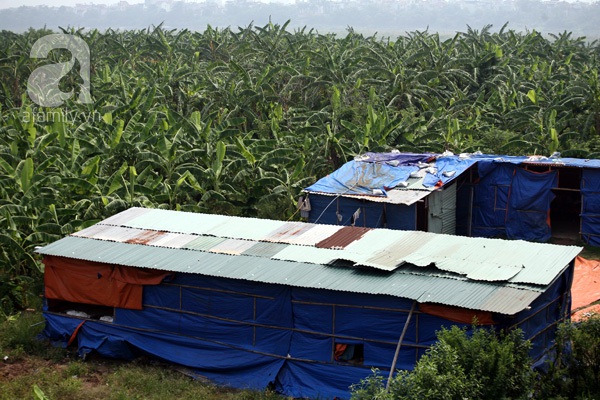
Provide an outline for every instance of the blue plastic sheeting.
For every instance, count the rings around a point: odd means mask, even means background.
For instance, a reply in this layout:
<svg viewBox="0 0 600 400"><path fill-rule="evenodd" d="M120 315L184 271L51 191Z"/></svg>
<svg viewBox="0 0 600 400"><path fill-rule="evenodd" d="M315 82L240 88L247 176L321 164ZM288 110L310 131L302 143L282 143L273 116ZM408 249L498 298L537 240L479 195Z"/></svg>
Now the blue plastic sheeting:
<svg viewBox="0 0 600 400"><path fill-rule="evenodd" d="M490 163L478 163L480 178L479 182L474 188L474 195L472 217L472 235L482 237L501 237L506 235L506 228L505 224L507 212L509 191L513 175L516 167L511 164L500 163L496 164Z"/></svg>
<svg viewBox="0 0 600 400"><path fill-rule="evenodd" d="M571 158L554 158L479 154L466 157L458 156L444 156L432 154L392 153L367 153L362 159L350 161L334 172L318 181L313 185L305 189L305 191L338 194L364 194L373 195L373 189L384 190L396 187L399 183L407 180L411 172L417 171L416 163L435 160L436 174L426 173L423 185L429 187L439 186L440 182L446 184L454 179L471 166L477 162L481 178L486 176L488 172L500 164L511 164L515 165L525 163L553 166L564 166L595 169L600 169L600 160L591 160Z"/></svg>
<svg viewBox="0 0 600 400"><path fill-rule="evenodd" d="M311 206L311 210L309 214L308 222L314 223L336 225L351 225L370 228L380 228L385 227L391 229L408 230L412 230L416 229L416 204L408 206L400 204L383 203L345 197L338 197L316 194L310 194L309 197ZM357 220L353 217L357 210L360 210ZM337 219L339 215L342 219Z"/></svg>
<svg viewBox="0 0 600 400"><path fill-rule="evenodd" d="M283 395L297 397L346 399L350 397L349 387L371 374L371 367L379 368L383 374L390 369L397 342L406 322L413 301L401 298L315 289L306 289L179 273L172 282L144 288L144 307L142 311L116 308L113 324L89 319L80 327L77 337L79 353L83 355L94 351L105 357L132 359L140 355L148 355L187 367L221 385L262 390L272 383ZM547 329L570 310L568 292L574 263L527 310L512 317L495 316L498 329L515 326L523 329L525 338L533 341L532 357L538 359L552 342L555 330ZM455 325L470 330L470 325L458 324L433 315L415 313L408 326L396 367L410 371L426 348L436 342L436 331ZM45 311L46 323L45 336L65 344L83 319ZM334 360L335 344L361 345L364 359L355 363Z"/></svg>
<svg viewBox="0 0 600 400"><path fill-rule="evenodd" d="M600 246L600 170L594 170L584 169L583 173L581 186L582 200L581 231L583 240L587 243L594 246Z"/></svg>
<svg viewBox="0 0 600 400"><path fill-rule="evenodd" d="M472 235L482 237L506 237L512 239L520 239L534 241L548 241L551 236L551 229L547 222L551 202L554 196L550 190L557 186L557 172L537 173L518 168L512 163L493 163L485 162L479 164L480 181L475 187L473 209Z"/></svg>
<svg viewBox="0 0 600 400"><path fill-rule="evenodd" d="M509 239L520 239L532 241L540 241L544 242L550 239L551 235L551 229L548 223L549 218L550 204L555 196L550 190L558 185L558 176L556 171L552 171L543 173L537 173L518 168L515 172L511 188L508 215L506 223L506 234Z"/></svg>
<svg viewBox="0 0 600 400"><path fill-rule="evenodd" d="M519 313L515 317L501 316L496 316L500 325L519 328L523 331L524 338L531 341L532 347L528 355L533 359L535 368L543 367L544 361L547 354L553 344L556 337L556 324L566 317L570 316L571 304L570 290L574 272L574 261L572 261L554 283L549 286L542 295L537 298L531 305L530 308Z"/></svg>
<svg viewBox="0 0 600 400"><path fill-rule="evenodd" d="M418 153L403 153L397 152L381 153L367 152L361 159L362 161L371 162L396 162L400 165L405 165L423 163L428 162L433 159L438 155L431 153L420 154Z"/></svg>
<svg viewBox="0 0 600 400"><path fill-rule="evenodd" d="M190 368L219 384L238 388L263 389L274 380L284 361L283 359L260 354L242 351L215 343L161 331L148 331L137 328L88 320L82 325L77 336L79 352L82 355L95 351L105 357L130 359L139 355L149 355ZM47 324L45 332L47 336L53 339L70 335L81 320L49 313L45 313ZM164 327L170 322L177 325L178 320L171 318L162 322Z"/></svg>
<svg viewBox="0 0 600 400"><path fill-rule="evenodd" d="M385 227L389 229L406 230L417 230L416 221L416 203L409 206L401 204L385 204L385 218L386 222Z"/></svg>
<svg viewBox="0 0 600 400"><path fill-rule="evenodd" d="M442 186L438 183L444 185L456 178L478 161L472 158L462 159L455 156L450 157L440 157L436 159L435 166L437 171L435 174L429 173L426 174L423 182L423 186L427 187Z"/></svg>
<svg viewBox="0 0 600 400"><path fill-rule="evenodd" d="M392 166L386 163L374 163L358 161L349 161L337 170L305 189L308 192L317 192L337 194L352 194L373 195L373 190L378 189L383 191L395 187L400 183L408 180L411 172L418 171L420 167L409 165Z"/></svg>

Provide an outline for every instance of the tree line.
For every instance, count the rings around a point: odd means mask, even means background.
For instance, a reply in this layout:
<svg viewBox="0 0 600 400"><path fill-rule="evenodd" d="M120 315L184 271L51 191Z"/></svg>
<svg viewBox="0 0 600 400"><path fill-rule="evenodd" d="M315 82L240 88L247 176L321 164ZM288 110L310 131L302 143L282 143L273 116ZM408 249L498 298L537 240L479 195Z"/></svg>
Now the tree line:
<svg viewBox="0 0 600 400"><path fill-rule="evenodd" d="M131 206L157 207L191 211L285 219L293 216L298 192L361 152L395 150L419 152L481 152L548 155L557 150L564 156L596 158L600 151L600 86L598 74L599 44L565 32L545 36L535 31L519 32L504 27L493 33L490 25L478 30L470 27L448 39L427 31L415 31L396 38L360 35L350 27L344 35L323 34L309 28L289 29L289 23L219 29L208 26L204 31L170 30L161 26L140 30L88 30L64 29L60 32L81 37L90 48L90 84L93 103L79 104L76 95L59 108L40 107L27 96L27 79L37 67L71 59L68 50L53 50L46 59L30 58L32 45L51 31L31 29L24 33L0 31L0 298L4 315L28 304L27 296L40 293L42 279L35 249ZM78 92L82 82L77 64L60 83L61 90Z"/></svg>

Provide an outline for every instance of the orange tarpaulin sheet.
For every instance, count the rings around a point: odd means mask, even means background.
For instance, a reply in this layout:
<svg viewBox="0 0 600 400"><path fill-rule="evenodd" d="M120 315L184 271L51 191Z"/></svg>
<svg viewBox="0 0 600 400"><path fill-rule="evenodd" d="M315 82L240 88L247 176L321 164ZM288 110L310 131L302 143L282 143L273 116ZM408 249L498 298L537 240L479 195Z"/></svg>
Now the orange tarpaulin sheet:
<svg viewBox="0 0 600 400"><path fill-rule="evenodd" d="M136 268L53 256L45 256L43 262L45 266L44 282L46 298L81 303L142 310L142 297L143 285L155 285L160 283L169 273L157 270L144 270Z"/></svg>
<svg viewBox="0 0 600 400"><path fill-rule="evenodd" d="M573 313L572 320L579 320L585 312L595 311L596 312L600 311L600 307L596 306L586 307L599 300L600 300L600 260L589 260L582 257L578 256L575 261L574 277L571 291L572 295L572 304L571 308Z"/></svg>
<svg viewBox="0 0 600 400"><path fill-rule="evenodd" d="M476 311L463 308L433 304L423 303L419 305L419 311L425 313L441 317L454 322L469 324L473 323L475 317L478 325L492 325L495 323L492 318L492 313L484 311Z"/></svg>

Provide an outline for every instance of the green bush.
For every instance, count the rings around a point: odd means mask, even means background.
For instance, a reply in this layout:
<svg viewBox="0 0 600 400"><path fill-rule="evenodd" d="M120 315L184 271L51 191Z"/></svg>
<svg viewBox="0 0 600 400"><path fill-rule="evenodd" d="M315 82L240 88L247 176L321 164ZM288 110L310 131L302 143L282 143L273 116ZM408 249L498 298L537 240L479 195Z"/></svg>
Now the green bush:
<svg viewBox="0 0 600 400"><path fill-rule="evenodd" d="M547 369L539 383L536 397L543 398L567 398L590 399L600 399L600 315L593 314L577 323L565 322L558 327L557 338L551 359L547 364Z"/></svg>
<svg viewBox="0 0 600 400"><path fill-rule="evenodd" d="M469 331L455 327L438 331L438 340L417 363L413 371L399 371L390 384L389 394L385 389L385 379L374 370L374 374L351 388L353 400L380 399L482 399L527 398L532 395L535 375L531 367L531 361L528 355L530 343L522 338L522 332L517 329L506 334L497 334L493 331L476 327Z"/></svg>

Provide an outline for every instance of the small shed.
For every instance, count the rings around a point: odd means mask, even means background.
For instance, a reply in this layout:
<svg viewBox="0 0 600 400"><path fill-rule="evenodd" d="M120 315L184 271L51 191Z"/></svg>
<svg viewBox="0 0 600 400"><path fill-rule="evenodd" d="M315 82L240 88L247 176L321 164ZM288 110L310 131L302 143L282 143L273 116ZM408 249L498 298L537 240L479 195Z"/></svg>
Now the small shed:
<svg viewBox="0 0 600 400"><path fill-rule="evenodd" d="M479 154L417 154L396 152L392 153L368 153L351 161L304 190L308 200L303 199L310 207L308 222L423 231L481 237L496 237L544 242L553 239L580 239L591 245L600 246L600 160L534 156L506 156Z"/></svg>
<svg viewBox="0 0 600 400"><path fill-rule="evenodd" d="M286 396L314 398L349 398L349 386L370 375L371 370L412 369L421 355L436 341L436 331L455 324L470 329L475 318L479 324L500 330L520 328L533 344L531 354L539 363L554 339L556 324L570 314L570 292L575 258L580 251L580 247L445 235L432 233L278 221L139 208L132 208L37 250L43 257L45 268L45 335L55 341L76 344L82 356L94 351L103 356L129 359L145 354L183 366L219 384L239 388L263 389L271 385ZM396 365L392 365L396 348L400 348Z"/></svg>

